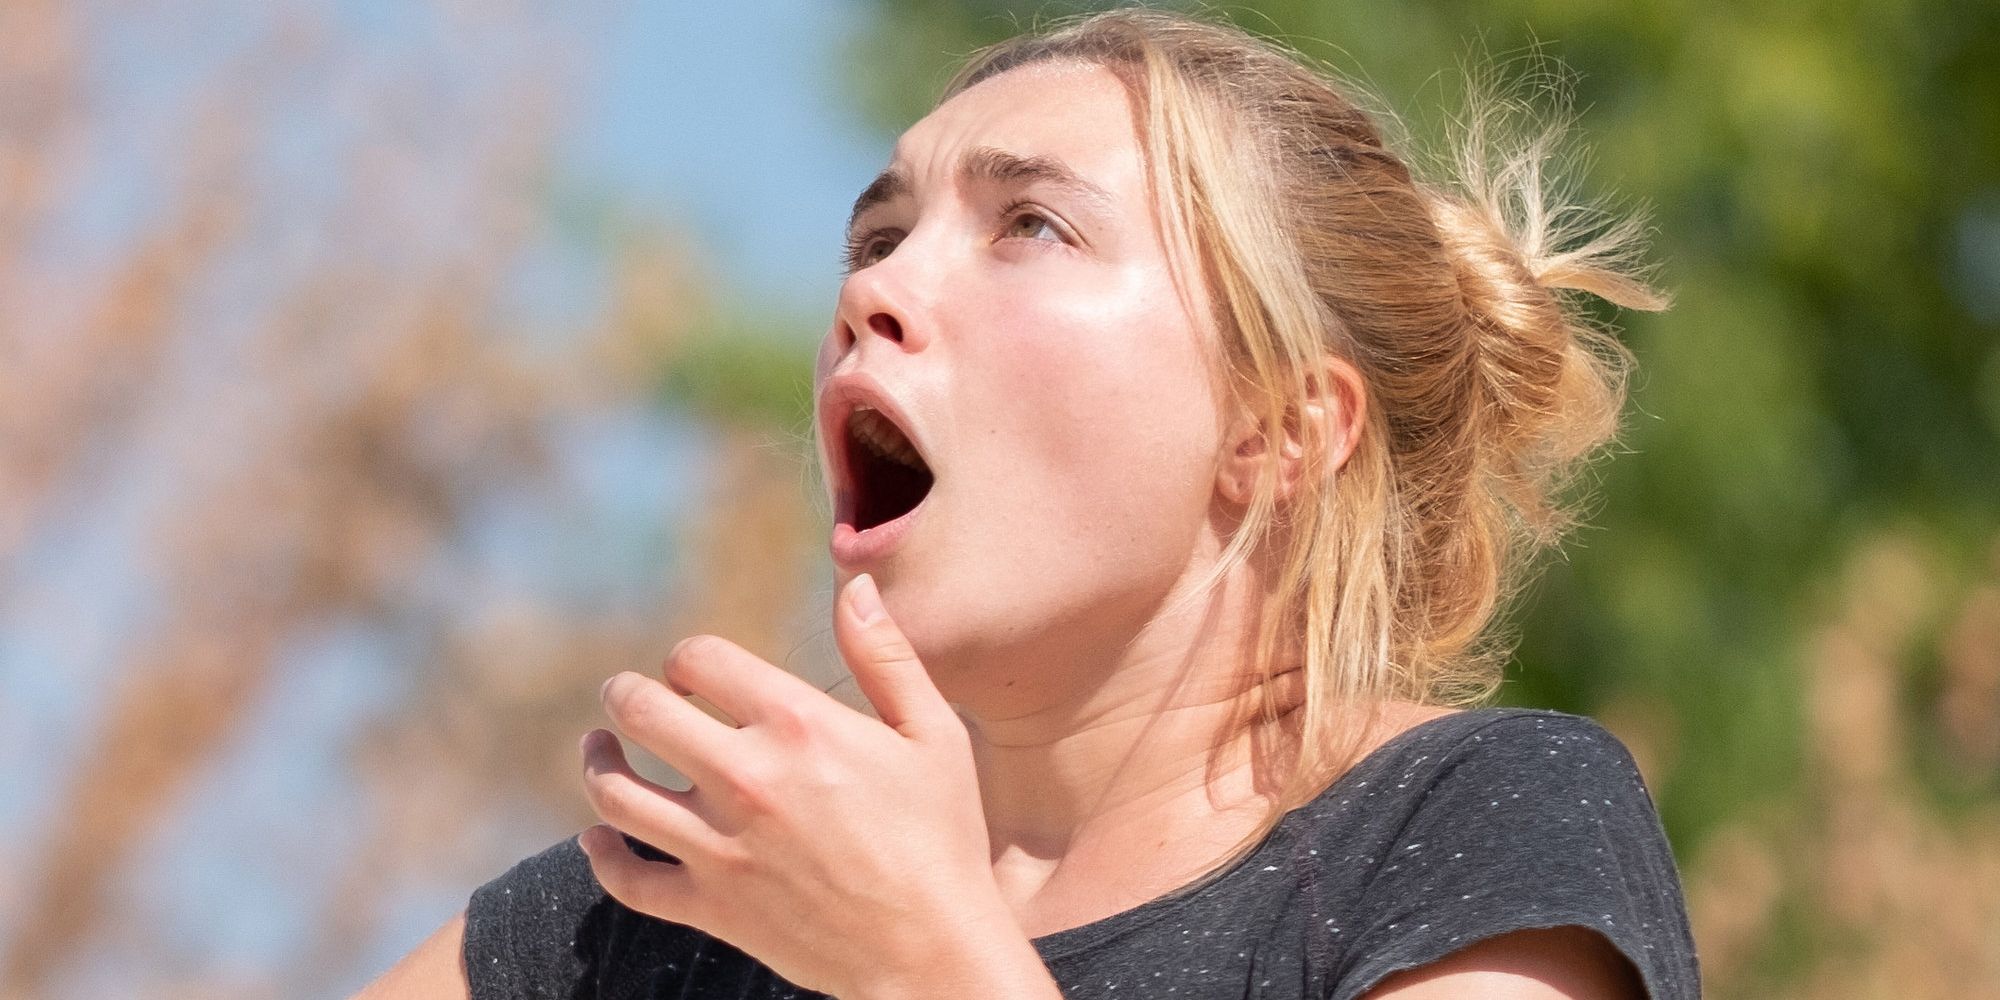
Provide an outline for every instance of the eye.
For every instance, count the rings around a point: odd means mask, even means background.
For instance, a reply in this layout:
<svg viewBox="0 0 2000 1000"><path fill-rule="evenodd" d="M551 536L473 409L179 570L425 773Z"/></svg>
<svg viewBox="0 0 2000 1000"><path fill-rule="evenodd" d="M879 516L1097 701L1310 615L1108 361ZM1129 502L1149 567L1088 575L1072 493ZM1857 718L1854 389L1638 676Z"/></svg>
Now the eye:
<svg viewBox="0 0 2000 1000"><path fill-rule="evenodd" d="M875 230L848 237L844 253L845 269L850 273L878 262L883 259L895 248L895 239L899 234L893 230Z"/></svg>
<svg viewBox="0 0 2000 1000"><path fill-rule="evenodd" d="M1052 240L1060 242L1064 239L1061 232L1052 225L1048 219L1037 211L1012 209L1003 235L1008 238L1022 238L1036 240Z"/></svg>

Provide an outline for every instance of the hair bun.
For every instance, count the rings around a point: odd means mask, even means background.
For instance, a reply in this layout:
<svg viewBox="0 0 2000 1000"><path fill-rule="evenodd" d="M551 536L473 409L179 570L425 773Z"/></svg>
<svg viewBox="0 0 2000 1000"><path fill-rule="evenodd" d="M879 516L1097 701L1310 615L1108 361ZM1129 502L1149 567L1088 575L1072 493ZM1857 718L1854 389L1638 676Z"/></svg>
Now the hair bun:
<svg viewBox="0 0 2000 1000"><path fill-rule="evenodd" d="M1583 314L1574 292L1645 310L1666 305L1631 267L1643 227L1549 194L1545 167L1561 129L1503 131L1509 118L1545 102L1480 99L1498 89L1475 84L1471 127L1445 184L1422 183L1355 95L1366 92L1295 52L1231 26L1161 10L1126 8L1084 15L981 52L952 79L947 96L1019 66L1073 59L1110 69L1127 88L1169 240L1190 247L1207 289L1232 405L1276 429L1309 402L1322 364L1348 363L1365 383L1364 428L1339 466L1305 476L1280 506L1274 465L1268 464L1228 546L1181 600L1190 609L1228 572L1257 558L1267 589L1252 660L1260 672L1299 666L1306 680L1300 744L1305 751L1283 798L1296 805L1357 758L1346 714L1329 710L1397 699L1472 705L1498 690L1508 643L1488 625L1525 579L1516 556L1556 541L1573 519L1556 501L1563 480L1616 431L1631 354ZM1496 156L1489 135L1537 136Z"/></svg>
<svg viewBox="0 0 2000 1000"><path fill-rule="evenodd" d="M1571 202L1549 186L1548 167L1565 129L1559 121L1512 149L1498 150L1490 141L1494 112L1476 107L1472 126L1460 147L1457 191L1430 187L1426 192L1441 242L1457 274L1476 379L1486 406L1482 421L1490 430L1489 487L1507 507L1510 520L1536 543L1554 543L1571 524L1571 513L1553 501L1581 460L1616 436L1632 355L1610 332L1588 321L1563 291L1583 292L1630 309L1666 309L1668 298L1629 272L1645 231L1642 217L1616 218L1594 207Z"/></svg>

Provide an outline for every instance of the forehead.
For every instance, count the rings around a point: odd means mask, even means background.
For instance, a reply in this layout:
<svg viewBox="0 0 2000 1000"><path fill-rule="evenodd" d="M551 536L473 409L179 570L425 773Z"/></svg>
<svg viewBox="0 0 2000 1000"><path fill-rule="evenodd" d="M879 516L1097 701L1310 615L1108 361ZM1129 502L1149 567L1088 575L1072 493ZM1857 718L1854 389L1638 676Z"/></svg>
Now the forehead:
<svg viewBox="0 0 2000 1000"><path fill-rule="evenodd" d="M1119 77L1101 66L1068 62L1050 62L1017 67L983 81L955 95L905 132L898 142L892 162L923 175L945 176L962 151L982 146L999 148L1018 155L1055 157L1114 194L1136 191L1142 176L1131 102Z"/></svg>

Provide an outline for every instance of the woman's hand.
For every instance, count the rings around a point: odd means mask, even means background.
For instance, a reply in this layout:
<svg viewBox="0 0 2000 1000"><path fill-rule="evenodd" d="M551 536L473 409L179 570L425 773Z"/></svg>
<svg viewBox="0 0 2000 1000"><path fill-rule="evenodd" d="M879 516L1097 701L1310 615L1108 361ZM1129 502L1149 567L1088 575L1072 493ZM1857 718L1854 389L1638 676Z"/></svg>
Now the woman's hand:
<svg viewBox="0 0 2000 1000"><path fill-rule="evenodd" d="M613 676L601 690L606 711L620 731L692 779L691 790L668 790L633 773L612 733L594 729L583 740L588 796L605 825L592 826L579 839L604 890L633 910L701 929L760 960L797 986L844 996L892 993L935 973L941 959L976 965L975 953L1021 955L1025 940L996 888L968 733L882 605L873 580L862 574L842 590L833 619L838 648L881 720L870 718L726 640L704 635L681 642L668 657L664 683L630 671ZM620 831L678 858L681 864L644 860L627 849ZM713 718L681 696L699 693L738 723L737 728Z"/></svg>

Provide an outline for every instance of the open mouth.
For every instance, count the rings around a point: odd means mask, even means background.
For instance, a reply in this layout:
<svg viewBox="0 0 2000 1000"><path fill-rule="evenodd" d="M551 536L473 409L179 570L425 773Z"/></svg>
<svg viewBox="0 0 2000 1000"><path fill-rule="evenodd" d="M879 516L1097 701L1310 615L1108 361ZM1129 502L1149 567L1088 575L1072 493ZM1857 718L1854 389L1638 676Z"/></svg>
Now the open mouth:
<svg viewBox="0 0 2000 1000"><path fill-rule="evenodd" d="M933 473L908 436L883 413L869 406L857 406L846 420L847 453L853 488L853 526L856 531L865 531L900 518L916 508L928 494L934 482Z"/></svg>

